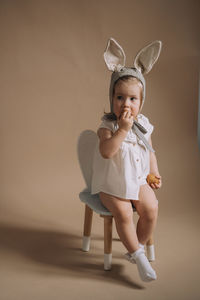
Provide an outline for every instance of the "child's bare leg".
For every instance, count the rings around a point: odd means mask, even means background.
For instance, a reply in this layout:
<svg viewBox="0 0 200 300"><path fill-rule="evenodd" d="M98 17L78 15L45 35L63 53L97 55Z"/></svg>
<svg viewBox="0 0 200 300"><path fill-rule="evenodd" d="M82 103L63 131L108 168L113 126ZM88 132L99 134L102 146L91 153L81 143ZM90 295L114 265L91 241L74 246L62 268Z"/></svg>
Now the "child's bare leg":
<svg viewBox="0 0 200 300"><path fill-rule="evenodd" d="M139 198L139 202L138 200L134 200L133 202L140 217L139 218L137 225L137 233L138 239L141 244L146 244L146 243L149 239L151 236L156 225L158 212L158 202L156 198L155 194L151 187L149 185L145 184L140 187Z"/></svg>
<svg viewBox="0 0 200 300"><path fill-rule="evenodd" d="M110 195L100 192L100 198L103 204L112 214L115 220L116 226L117 231L122 242L129 252L130 256L130 261L136 263L140 276L143 281L151 281L156 279L156 273L152 268L147 258L144 253L143 249L139 247L138 239L133 221L133 212L131 202L126 200L120 199Z"/></svg>
<svg viewBox="0 0 200 300"><path fill-rule="evenodd" d="M122 242L130 254L131 253L135 251L140 248L139 247L138 240L134 223L133 222L133 212L131 202L127 200L120 199L111 195L101 192L100 194L100 198L103 204L112 214L114 218L118 234Z"/></svg>

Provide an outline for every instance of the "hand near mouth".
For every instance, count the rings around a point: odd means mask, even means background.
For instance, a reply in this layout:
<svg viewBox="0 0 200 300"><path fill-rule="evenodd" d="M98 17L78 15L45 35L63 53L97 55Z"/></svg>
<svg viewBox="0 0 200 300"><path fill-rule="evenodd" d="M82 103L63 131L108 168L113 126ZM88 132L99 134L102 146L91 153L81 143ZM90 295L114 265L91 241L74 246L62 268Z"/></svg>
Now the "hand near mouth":
<svg viewBox="0 0 200 300"><path fill-rule="evenodd" d="M122 129L128 132L132 127L134 119L133 114L132 116L131 112L129 108L124 108L119 117L118 121L119 129Z"/></svg>

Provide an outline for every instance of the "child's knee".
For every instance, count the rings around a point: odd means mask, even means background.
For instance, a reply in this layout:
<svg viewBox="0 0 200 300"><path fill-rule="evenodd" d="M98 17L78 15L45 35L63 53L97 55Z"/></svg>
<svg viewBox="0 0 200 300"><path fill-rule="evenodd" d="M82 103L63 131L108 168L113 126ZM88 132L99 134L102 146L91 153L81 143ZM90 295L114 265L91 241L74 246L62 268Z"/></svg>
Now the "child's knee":
<svg viewBox="0 0 200 300"><path fill-rule="evenodd" d="M144 210L143 215L147 221L151 222L156 220L157 219L158 211L158 203L156 200L156 202Z"/></svg>
<svg viewBox="0 0 200 300"><path fill-rule="evenodd" d="M132 221L133 219L133 213L132 209L121 209L116 211L115 212L114 217L116 221L118 221L122 223L126 223Z"/></svg>

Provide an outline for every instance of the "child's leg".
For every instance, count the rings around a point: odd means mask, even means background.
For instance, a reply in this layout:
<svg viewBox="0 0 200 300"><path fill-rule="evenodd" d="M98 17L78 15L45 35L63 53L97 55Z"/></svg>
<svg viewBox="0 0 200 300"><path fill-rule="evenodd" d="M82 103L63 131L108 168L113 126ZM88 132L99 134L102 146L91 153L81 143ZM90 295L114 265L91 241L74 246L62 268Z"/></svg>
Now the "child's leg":
<svg viewBox="0 0 200 300"><path fill-rule="evenodd" d="M139 247L138 239L133 221L133 212L131 202L126 200L120 199L110 195L100 192L100 198L103 204L112 214L114 218L116 224L116 228L120 238L122 242L129 252L130 254L130 261L136 262L137 266L140 276L143 281L151 281L156 279L156 273L152 268L147 258L144 253L143 249Z"/></svg>
<svg viewBox="0 0 200 300"><path fill-rule="evenodd" d="M111 195L106 194L102 192L100 194L100 198L103 204L112 214L114 218L118 234L122 242L128 251L131 253L135 251L140 248L139 247L138 240L134 223L133 222L133 213L132 206L130 201L117 198Z"/></svg>
<svg viewBox="0 0 200 300"><path fill-rule="evenodd" d="M146 243L149 239L151 236L156 225L157 218L158 212L158 202L156 198L155 194L152 188L147 184L140 186L139 199L140 200L134 200L133 202L138 214L139 214L139 219L137 225L137 233L138 239L141 244L146 244Z"/></svg>

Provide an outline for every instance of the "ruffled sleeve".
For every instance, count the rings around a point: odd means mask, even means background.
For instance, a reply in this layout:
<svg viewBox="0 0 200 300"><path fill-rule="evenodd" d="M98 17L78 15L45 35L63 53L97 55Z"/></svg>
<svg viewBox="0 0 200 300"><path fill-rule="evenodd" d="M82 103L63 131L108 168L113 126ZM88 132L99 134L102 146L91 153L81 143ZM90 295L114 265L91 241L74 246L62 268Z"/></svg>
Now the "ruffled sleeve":
<svg viewBox="0 0 200 300"><path fill-rule="evenodd" d="M104 117L100 120L102 120L102 122L99 127L99 130L101 128L105 128L111 130L109 131L115 132L116 128L115 130L115 122L104 119Z"/></svg>
<svg viewBox="0 0 200 300"><path fill-rule="evenodd" d="M149 138L152 133L154 129L154 126L150 123L148 118L142 114L141 113L138 117L138 121L141 125L145 126L144 127L147 131L147 133L145 135L146 139L148 136Z"/></svg>

